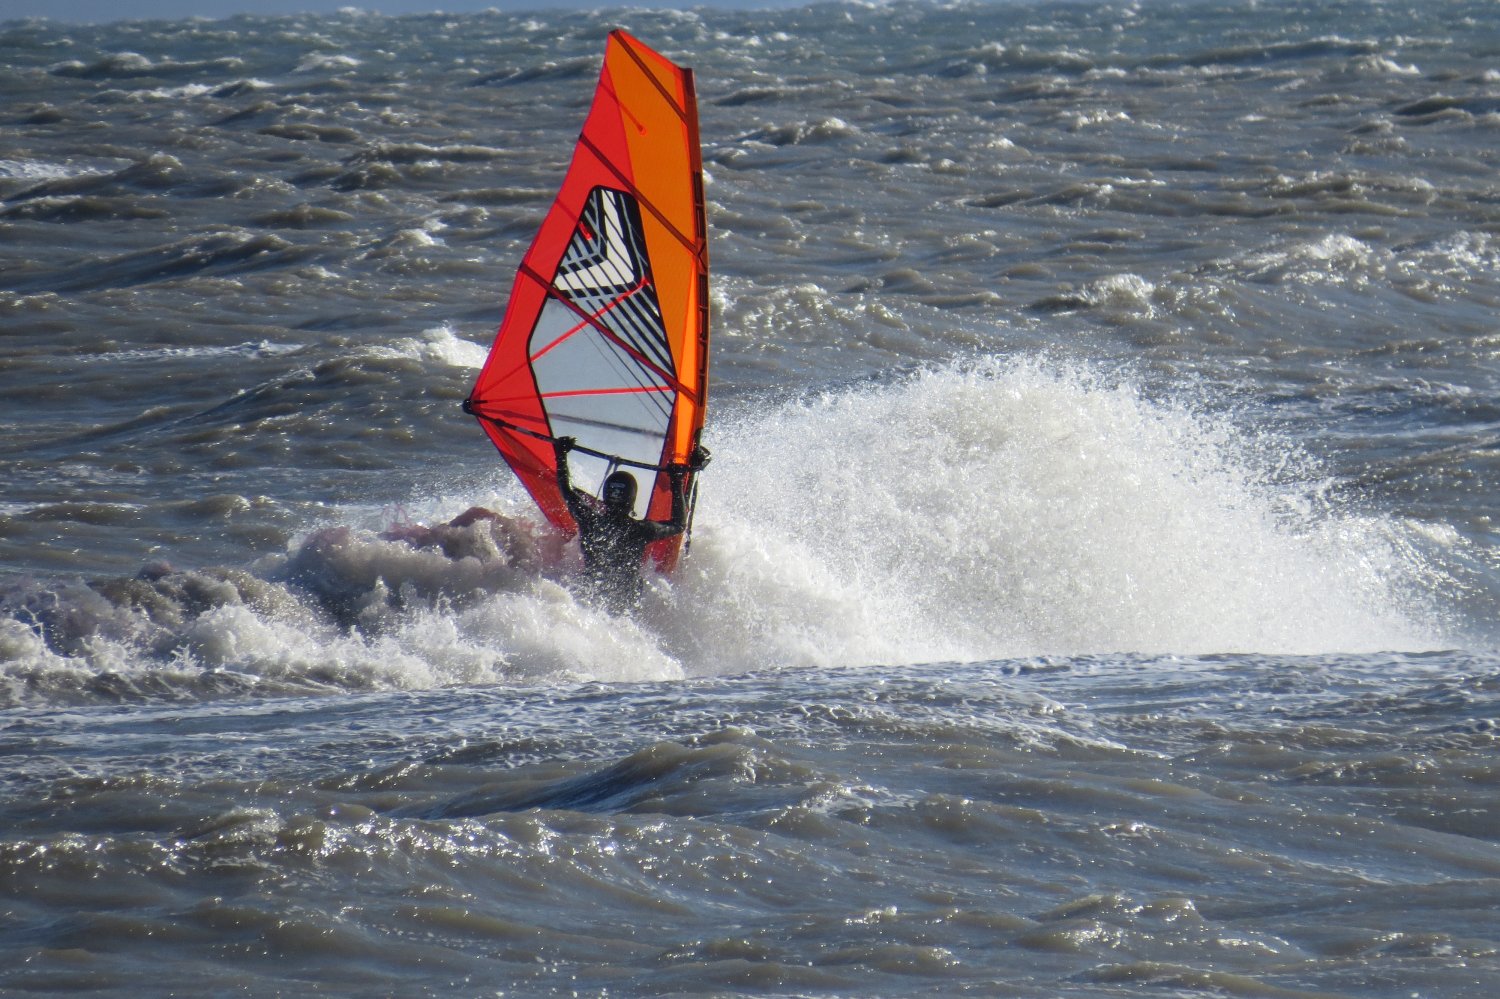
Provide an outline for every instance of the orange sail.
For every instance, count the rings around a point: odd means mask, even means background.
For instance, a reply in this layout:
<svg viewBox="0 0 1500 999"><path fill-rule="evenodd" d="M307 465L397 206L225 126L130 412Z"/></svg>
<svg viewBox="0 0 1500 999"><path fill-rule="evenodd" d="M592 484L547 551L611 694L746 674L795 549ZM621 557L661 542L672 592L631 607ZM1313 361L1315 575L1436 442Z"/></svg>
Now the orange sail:
<svg viewBox="0 0 1500 999"><path fill-rule="evenodd" d="M595 97L559 193L518 270L496 340L466 404L552 524L569 535L577 530L558 488L552 440L565 435L576 439L569 470L574 486L597 497L605 477L620 465L643 471L635 516L670 521L671 505L666 465L687 464L701 433L705 414L708 356L707 242L696 102L691 71L677 66L622 30L611 32ZM675 563L683 537L653 542L647 557L667 572Z"/></svg>

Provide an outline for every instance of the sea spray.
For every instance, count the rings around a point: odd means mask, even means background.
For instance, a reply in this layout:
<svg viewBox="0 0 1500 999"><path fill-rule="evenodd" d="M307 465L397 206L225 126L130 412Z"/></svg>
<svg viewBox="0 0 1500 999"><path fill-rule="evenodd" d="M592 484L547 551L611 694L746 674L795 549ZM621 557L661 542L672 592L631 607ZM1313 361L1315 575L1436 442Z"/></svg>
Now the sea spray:
<svg viewBox="0 0 1500 999"><path fill-rule="evenodd" d="M94 666L130 672L200 668L322 687L403 687L550 680L642 680L765 669L1119 652L1303 653L1430 649L1444 641L1422 598L1430 570L1395 519L1341 508L1325 496L1310 461L1271 434L1243 432L1228 416L1211 417L1182 401L1149 399L1133 381L1082 365L1022 357L927 369L887 384L856 386L770 407L724 409L712 439L717 458L704 476L691 552L673 579L650 578L642 608L632 617L615 617L571 592L557 539L511 502L500 520L379 531L323 525L257 568L184 573L148 567L141 578L50 589L16 588L7 596L9 668Z"/></svg>
<svg viewBox="0 0 1500 999"><path fill-rule="evenodd" d="M846 649L851 663L894 654L914 661L1100 651L1312 651L1431 647L1438 640L1411 599L1421 567L1390 519L1331 507L1311 481L1280 481L1289 444L1264 435L1250 436L1181 402L1148 400L1136 384L1083 367L1024 358L926 370L895 384L846 390L732 420L714 441L723 457L702 500L703 548L713 548L716 530L746 530L779 540L782 558L806 559L802 578L837 581L809 595L826 602L839 587L859 597L827 617L871 612L880 622L874 647ZM726 594L723 609L752 601Z"/></svg>

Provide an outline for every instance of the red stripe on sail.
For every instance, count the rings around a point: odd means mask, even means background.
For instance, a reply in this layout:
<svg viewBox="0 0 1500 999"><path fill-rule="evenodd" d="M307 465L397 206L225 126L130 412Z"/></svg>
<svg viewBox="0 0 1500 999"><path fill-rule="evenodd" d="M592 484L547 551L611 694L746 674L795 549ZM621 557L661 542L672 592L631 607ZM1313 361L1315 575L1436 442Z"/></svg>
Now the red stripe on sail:
<svg viewBox="0 0 1500 999"><path fill-rule="evenodd" d="M657 386L642 386L568 390L546 393L542 394L542 399L550 399L585 396L595 396L629 394L660 393L669 393L673 391L672 386L661 385Z"/></svg>

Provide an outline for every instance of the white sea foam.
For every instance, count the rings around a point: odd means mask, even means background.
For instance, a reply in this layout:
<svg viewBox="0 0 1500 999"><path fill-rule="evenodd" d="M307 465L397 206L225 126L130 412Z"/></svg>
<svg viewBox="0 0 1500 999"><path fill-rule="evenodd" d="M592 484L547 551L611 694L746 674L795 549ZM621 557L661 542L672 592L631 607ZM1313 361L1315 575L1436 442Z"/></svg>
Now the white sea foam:
<svg viewBox="0 0 1500 999"><path fill-rule="evenodd" d="M347 55L323 53L314 53L303 58L293 72L298 73L307 73L328 70L339 70L355 68L361 65L361 60Z"/></svg>
<svg viewBox="0 0 1500 999"><path fill-rule="evenodd" d="M741 422L717 442L726 458L706 475L696 558L718 559L721 545L741 561L742 531L777 541L764 574L745 579L744 568L712 582L690 577L725 632L725 656L743 645L732 608L777 598L793 606L830 602L824 654L849 662L1109 651L1350 651L1428 646L1437 640L1407 614L1401 592L1416 571L1387 522L1330 510L1271 481L1267 469L1279 456L1259 454L1228 425L1208 422L1184 407L1147 401L1131 384L1108 384L1090 372L1028 362L929 372L898 386L835 395ZM878 621L879 649L844 641L841 629L863 617ZM800 585L804 598L784 595Z"/></svg>
<svg viewBox="0 0 1500 999"><path fill-rule="evenodd" d="M71 659L54 655L18 624L0 638L0 650L26 666L109 668L128 675L160 670L213 669L256 678L340 686L416 689L461 684L545 681L639 681L681 677L683 669L646 622L612 616L575 597L549 576L517 569L496 551L460 550L450 555L337 529L315 533L298 551L298 570L286 594L299 594L300 600L227 601L190 619L173 641L173 660L164 668L129 651L129 639L96 640ZM341 623L311 611L318 599L340 609Z"/></svg>
<svg viewBox="0 0 1500 999"><path fill-rule="evenodd" d="M1467 280L1500 274L1500 241L1488 234L1464 231L1459 231L1429 244L1422 244L1404 248L1395 269L1406 275L1430 278L1443 277L1459 280Z"/></svg>
<svg viewBox="0 0 1500 999"><path fill-rule="evenodd" d="M1314 240L1299 241L1251 255L1244 261L1252 279L1301 284L1359 285L1368 281L1372 271L1384 265L1390 256L1389 252L1343 233L1331 233Z"/></svg>
<svg viewBox="0 0 1500 999"><path fill-rule="evenodd" d="M157 347L105 352L89 356L88 361L92 364L104 364L142 360L152 361L171 358L264 357L292 353L302 349L302 345L259 340L232 345L192 347Z"/></svg>
<svg viewBox="0 0 1500 999"><path fill-rule="evenodd" d="M366 352L375 356L408 358L427 364L440 364L477 370L484 363L489 347L461 338L453 327L445 324L425 331L418 337L401 338L387 345L365 347Z"/></svg>
<svg viewBox="0 0 1500 999"><path fill-rule="evenodd" d="M0 179L37 180L49 180L91 176L103 176L115 171L128 162L122 159L107 161L90 160L86 161L50 162L32 159L0 159Z"/></svg>
<svg viewBox="0 0 1500 999"><path fill-rule="evenodd" d="M178 86L132 91L127 95L130 99L143 101L150 100L176 101L201 96L217 89L217 85L195 83Z"/></svg>
<svg viewBox="0 0 1500 999"><path fill-rule="evenodd" d="M1080 297L1091 306L1101 306L1138 311L1148 315L1153 313L1152 298L1156 291L1156 285L1138 275L1125 273L1110 275L1088 283L1080 292Z"/></svg>
<svg viewBox="0 0 1500 999"><path fill-rule="evenodd" d="M613 617L566 590L566 574L523 572L482 546L419 551L360 532L311 541L302 583L339 599L353 628L309 624L304 610L270 612L235 603L197 617L185 637L184 652L195 664L268 677L305 677L342 684L408 687L545 680L637 681L791 666L805 668L1106 652L1309 653L1431 648L1444 642L1421 608L1425 568L1397 522L1329 507L1315 478L1281 482L1296 463L1275 439L1251 440L1227 420L1209 420L1185 405L1149 400L1129 381L1109 381L1094 371L1030 359L928 371L897 384L832 393L793 404L720 416L712 443L719 454L704 476L692 550L670 582L654 578L634 618ZM527 505L501 471L505 496L447 496L427 510L435 521L477 500L526 517ZM7 641L24 658L25 634ZM371 525L371 518L351 508L351 520Z"/></svg>

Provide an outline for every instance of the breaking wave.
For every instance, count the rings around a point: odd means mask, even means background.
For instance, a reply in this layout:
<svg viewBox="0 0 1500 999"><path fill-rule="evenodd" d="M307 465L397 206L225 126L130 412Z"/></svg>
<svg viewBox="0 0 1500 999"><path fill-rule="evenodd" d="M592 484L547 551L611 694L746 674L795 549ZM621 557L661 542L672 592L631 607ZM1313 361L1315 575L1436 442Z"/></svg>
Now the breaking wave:
<svg viewBox="0 0 1500 999"><path fill-rule="evenodd" d="M500 515L462 514L447 524L358 526L359 515L309 531L286 554L246 569L177 570L148 565L137 578L88 583L19 585L0 596L5 612L0 640L9 700L157 696L163 684L184 697L217 689L279 691L499 683L654 680L782 667L808 668L1095 653L1302 653L1429 649L1445 643L1430 593L1443 582L1419 549L1417 533L1392 518L1340 509L1328 499L1315 467L1273 438L1257 438L1179 402L1150 400L1135 384L1087 369L1028 359L922 371L898 383L835 391L775 407L721 414L690 555L671 582L655 578L634 618L615 617L568 590L568 557L560 540L530 519L530 504L506 480L489 503Z"/></svg>

